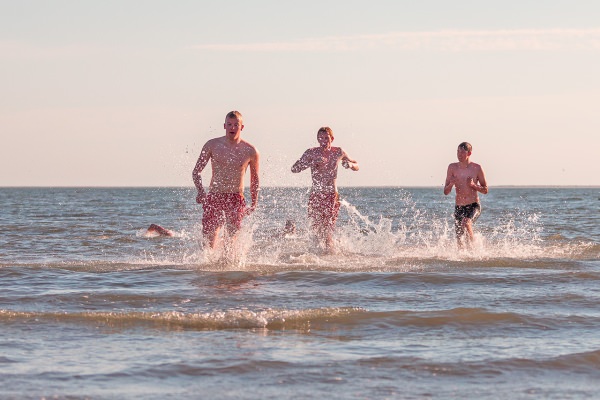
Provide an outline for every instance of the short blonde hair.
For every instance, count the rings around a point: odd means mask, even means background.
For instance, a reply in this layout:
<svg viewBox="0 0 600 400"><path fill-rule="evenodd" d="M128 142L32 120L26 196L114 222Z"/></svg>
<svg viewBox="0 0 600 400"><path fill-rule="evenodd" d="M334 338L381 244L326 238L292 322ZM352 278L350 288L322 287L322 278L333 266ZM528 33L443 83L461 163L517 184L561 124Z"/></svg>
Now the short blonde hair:
<svg viewBox="0 0 600 400"><path fill-rule="evenodd" d="M233 110L235 111L231 111L226 115L226 119L232 118L233 119L237 119L243 126L243 118L242 114L238 111L237 111Z"/></svg>

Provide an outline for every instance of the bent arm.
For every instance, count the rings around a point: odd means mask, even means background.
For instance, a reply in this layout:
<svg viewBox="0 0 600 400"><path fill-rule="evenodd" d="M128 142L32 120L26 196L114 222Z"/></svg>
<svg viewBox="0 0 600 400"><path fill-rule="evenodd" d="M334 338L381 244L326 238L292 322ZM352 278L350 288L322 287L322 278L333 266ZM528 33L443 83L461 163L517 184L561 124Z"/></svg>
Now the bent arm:
<svg viewBox="0 0 600 400"><path fill-rule="evenodd" d="M299 160L296 161L290 170L294 173L298 173L306 169L310 166L312 162L312 158L308 150L304 152L304 153Z"/></svg>
<svg viewBox="0 0 600 400"><path fill-rule="evenodd" d="M454 185L454 180L452 177L452 171L451 166L449 166L447 171L447 175L445 183L443 193L444 191L444 195L448 195L452 190L452 188Z"/></svg>
<svg viewBox="0 0 600 400"><path fill-rule="evenodd" d="M251 202L252 200L251 207L253 209L255 209L258 203L258 194L260 189L259 178L259 154L257 151L255 155L249 164L250 168L250 182Z"/></svg>
<svg viewBox="0 0 600 400"><path fill-rule="evenodd" d="M343 152L342 161L342 166L347 169L351 169L353 171L357 171L359 170L359 166L356 160L351 159L345 151L341 151Z"/></svg>
<svg viewBox="0 0 600 400"><path fill-rule="evenodd" d="M475 185L474 189L483 194L487 194L488 192L488 188L487 183L483 169L481 167L477 176L478 185Z"/></svg>
<svg viewBox="0 0 600 400"><path fill-rule="evenodd" d="M192 178L195 185L198 191L198 195L204 195L204 189L202 183L201 173L206 166L212 154L210 148L205 144L203 148L195 166L192 173Z"/></svg>

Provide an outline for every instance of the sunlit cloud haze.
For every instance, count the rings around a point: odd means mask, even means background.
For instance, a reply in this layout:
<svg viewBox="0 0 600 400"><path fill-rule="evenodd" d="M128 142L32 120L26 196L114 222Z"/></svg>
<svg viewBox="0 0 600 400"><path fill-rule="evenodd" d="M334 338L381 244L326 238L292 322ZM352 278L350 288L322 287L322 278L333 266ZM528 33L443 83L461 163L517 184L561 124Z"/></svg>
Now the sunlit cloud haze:
<svg viewBox="0 0 600 400"><path fill-rule="evenodd" d="M261 154L261 183L265 186L309 186L311 174L291 174L290 167L306 148L317 145L316 132L320 126L330 126L336 134L335 143L360 162L360 172L339 171L340 186L442 186L448 164L455 161L457 144L467 140L475 146L472 159L485 167L489 185L600 185L600 117L597 110L600 103L600 2L551 0L547 2L506 0L485 2L428 0L420 2L396 0L279 2L268 0L221 2L112 1L94 2L32 0L27 2L4 2L0 20L0 186L192 186L191 171L205 141L223 134L224 114L237 108L245 117L244 138L257 146Z"/></svg>
<svg viewBox="0 0 600 400"><path fill-rule="evenodd" d="M324 37L285 42L248 43L234 44L198 44L190 48L201 50L255 52L330 52L359 51L383 49L390 51L425 50L456 52L485 51L501 51L518 50L525 51L592 50L600 50L600 29L553 29L543 30L521 29L517 30L468 31L452 30L421 32L394 32L383 34L378 34L332 37Z"/></svg>

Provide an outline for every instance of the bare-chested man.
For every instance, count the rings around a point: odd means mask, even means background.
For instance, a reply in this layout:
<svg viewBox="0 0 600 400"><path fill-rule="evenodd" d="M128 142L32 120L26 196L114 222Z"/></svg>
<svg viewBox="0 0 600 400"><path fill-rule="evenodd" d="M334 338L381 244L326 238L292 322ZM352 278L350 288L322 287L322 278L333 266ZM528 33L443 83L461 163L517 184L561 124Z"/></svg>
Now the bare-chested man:
<svg viewBox="0 0 600 400"><path fill-rule="evenodd" d="M462 243L461 239L467 234L466 238L468 245L474 241L473 224L479 216L481 212L481 208L478 193L488 194L488 187L483 169L480 165L470 161L470 157L472 153L472 145L466 142L464 142L458 145L457 154L458 162L452 163L448 166L447 175L444 188L444 194L448 195L454 186L456 195L454 216L455 220L455 228L458 246L462 248Z"/></svg>
<svg viewBox="0 0 600 400"><path fill-rule="evenodd" d="M350 158L342 148L330 146L335 138L330 127L323 127L318 130L317 137L320 146L306 150L302 156L292 167L291 172L298 173L310 167L312 179L312 186L308 206L308 213L312 228L319 239L324 242L327 251L333 251L333 233L340 206L336 182L339 162L341 161L343 168L359 171L359 164Z"/></svg>
<svg viewBox="0 0 600 400"><path fill-rule="evenodd" d="M209 140L204 146L193 171L193 180L198 192L196 201L203 205L202 230L204 240L211 248L215 247L218 231L225 224L228 233L232 239L241 227L241 223L244 216L254 211L258 202L259 180L259 153L255 147L241 138L241 133L244 127L242 114L237 111L232 111L227 114L224 125L225 136ZM207 164L211 160L212 174L208 195L206 194L202 184L201 173ZM250 167L250 175L251 207L247 208L243 193L244 189L244 176L248 167Z"/></svg>

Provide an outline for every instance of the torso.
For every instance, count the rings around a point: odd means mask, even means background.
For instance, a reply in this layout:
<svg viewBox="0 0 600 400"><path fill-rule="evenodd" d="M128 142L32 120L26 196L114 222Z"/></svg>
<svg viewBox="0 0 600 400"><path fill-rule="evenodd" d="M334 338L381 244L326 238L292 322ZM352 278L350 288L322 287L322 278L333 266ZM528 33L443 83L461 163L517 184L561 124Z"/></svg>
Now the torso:
<svg viewBox="0 0 600 400"><path fill-rule="evenodd" d="M478 192L469 186L469 181L471 177L476 184L478 181L478 175L481 167L477 164L472 162L465 166L458 162L450 165L451 172L455 182L456 200L456 205L461 206L479 202Z"/></svg>
<svg viewBox="0 0 600 400"><path fill-rule="evenodd" d="M309 150L315 162L312 163L311 168L312 184L313 182L312 191L333 193L337 192L336 179L337 181L338 164L343 155L342 149L338 147L332 147L328 150L324 150L318 146Z"/></svg>
<svg viewBox="0 0 600 400"><path fill-rule="evenodd" d="M224 138L216 138L211 141L211 158L212 176L209 188L209 191L215 193L243 193L245 172L250 162L256 154L256 148L243 140L238 143L232 142Z"/></svg>

